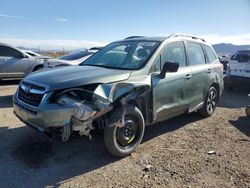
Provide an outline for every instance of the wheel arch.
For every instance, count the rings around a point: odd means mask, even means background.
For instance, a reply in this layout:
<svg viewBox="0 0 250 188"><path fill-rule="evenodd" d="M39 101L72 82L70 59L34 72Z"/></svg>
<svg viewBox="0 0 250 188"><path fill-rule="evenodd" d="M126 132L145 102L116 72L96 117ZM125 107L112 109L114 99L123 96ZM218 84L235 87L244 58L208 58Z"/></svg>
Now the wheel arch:
<svg viewBox="0 0 250 188"><path fill-rule="evenodd" d="M32 72L36 71L38 68L42 68L44 66L41 64L37 64L39 65L35 65L32 70Z"/></svg>

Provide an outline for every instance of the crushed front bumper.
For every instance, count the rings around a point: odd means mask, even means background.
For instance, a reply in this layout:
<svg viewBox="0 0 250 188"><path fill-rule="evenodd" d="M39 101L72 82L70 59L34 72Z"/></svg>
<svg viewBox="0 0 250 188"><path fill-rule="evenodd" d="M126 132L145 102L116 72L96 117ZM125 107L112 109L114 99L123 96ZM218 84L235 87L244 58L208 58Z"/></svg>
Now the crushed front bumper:
<svg viewBox="0 0 250 188"><path fill-rule="evenodd" d="M28 105L25 103L19 100L16 95L13 97L13 101L14 113L21 121L30 126L34 128L40 132L45 132L48 128L53 127L58 128L70 122L71 117L71 113L70 113L72 109L70 108L63 107L57 104L47 104L44 106L35 107Z"/></svg>

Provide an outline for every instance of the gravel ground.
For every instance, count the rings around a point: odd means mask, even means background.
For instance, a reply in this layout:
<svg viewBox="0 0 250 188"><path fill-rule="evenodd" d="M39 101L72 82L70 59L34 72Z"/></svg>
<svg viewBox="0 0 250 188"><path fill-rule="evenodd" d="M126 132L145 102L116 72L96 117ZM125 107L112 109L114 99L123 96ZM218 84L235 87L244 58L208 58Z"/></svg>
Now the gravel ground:
<svg viewBox="0 0 250 188"><path fill-rule="evenodd" d="M245 116L245 105L250 104L250 100L247 96L248 91L240 90L224 93L214 115L209 118L203 119L196 114L183 115L167 121L147 127L143 142L137 150L132 155L125 158L117 158L110 155L106 149L103 140L103 136L101 132L94 133L93 140L89 141L87 137L80 137L76 133L68 143L62 143L59 138L51 140L46 138L27 127L14 116L12 105L12 97L17 87L18 81L1 82L0 91L0 183L0 187L115 187L241 187L250 187L250 119Z"/></svg>

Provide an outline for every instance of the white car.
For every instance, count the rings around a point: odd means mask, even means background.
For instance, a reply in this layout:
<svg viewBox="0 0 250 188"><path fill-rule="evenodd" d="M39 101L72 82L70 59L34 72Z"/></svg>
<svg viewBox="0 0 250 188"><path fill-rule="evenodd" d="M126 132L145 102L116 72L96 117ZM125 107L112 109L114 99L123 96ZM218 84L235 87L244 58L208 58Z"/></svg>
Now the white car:
<svg viewBox="0 0 250 188"><path fill-rule="evenodd" d="M82 50L73 52L59 57L54 59L50 59L46 61L45 61L43 65L44 69L48 69L60 67L72 65L78 65L84 61L99 50L95 49L91 49L89 50Z"/></svg>
<svg viewBox="0 0 250 188"><path fill-rule="evenodd" d="M249 87L250 85L250 50L240 50L233 55L228 63L227 73L227 77L225 79L225 89L230 90L232 90L237 87Z"/></svg>

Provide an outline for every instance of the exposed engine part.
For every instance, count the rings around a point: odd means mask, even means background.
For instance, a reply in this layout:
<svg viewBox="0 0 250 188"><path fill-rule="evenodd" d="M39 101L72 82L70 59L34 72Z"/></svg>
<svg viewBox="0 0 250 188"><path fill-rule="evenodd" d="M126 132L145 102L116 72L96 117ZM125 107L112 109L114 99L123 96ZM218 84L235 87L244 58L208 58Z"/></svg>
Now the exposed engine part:
<svg viewBox="0 0 250 188"><path fill-rule="evenodd" d="M62 133L61 137L63 142L65 142L69 140L71 133L71 125L69 124L65 124L62 129Z"/></svg>
<svg viewBox="0 0 250 188"><path fill-rule="evenodd" d="M65 105L67 107L73 108L72 109L72 116L73 116L78 119L82 121L86 121L86 120L91 118L92 117L96 114L96 110L94 106L90 102L86 101L77 101L65 95L64 95L60 97L57 102L60 104Z"/></svg>
<svg viewBox="0 0 250 188"><path fill-rule="evenodd" d="M93 120L85 121L83 122L76 119L72 119L72 127L73 131L79 131L80 136L89 136L90 141L92 138L90 133L94 128L93 124Z"/></svg>
<svg viewBox="0 0 250 188"><path fill-rule="evenodd" d="M61 92L56 95L57 98L67 93L74 92L78 91L90 94L92 94L92 92L85 89L79 88L69 88L71 89L67 89Z"/></svg>
<svg viewBox="0 0 250 188"><path fill-rule="evenodd" d="M106 126L110 126L123 127L125 124L125 120L126 102L125 97L116 104L111 104L110 101L96 94L90 92L80 88L73 88L63 91L57 95L58 99L56 100L58 104L62 105L70 109L69 112L71 117L69 125L65 125L62 130L62 141L66 141L70 138L71 131L78 131L81 136L83 135L87 136L91 139L90 131L94 129L93 121L98 119L98 118L102 119L102 127ZM85 94L89 96L90 93L92 96L90 101L89 98L84 96Z"/></svg>
<svg viewBox="0 0 250 188"><path fill-rule="evenodd" d="M95 122L98 128L100 129L104 129L106 125L106 117L102 117L95 119Z"/></svg>

